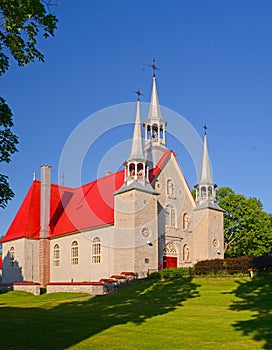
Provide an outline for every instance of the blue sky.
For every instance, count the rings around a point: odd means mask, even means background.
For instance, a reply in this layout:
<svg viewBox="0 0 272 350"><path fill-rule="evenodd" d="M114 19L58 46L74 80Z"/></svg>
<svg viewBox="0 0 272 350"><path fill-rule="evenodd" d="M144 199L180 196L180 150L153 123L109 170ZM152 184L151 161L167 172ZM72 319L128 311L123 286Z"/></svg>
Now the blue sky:
<svg viewBox="0 0 272 350"><path fill-rule="evenodd" d="M272 203L270 183L272 168L271 156L272 142L271 132L272 128L272 1L260 0L153 1L143 0L133 1L117 1L65 0L53 9L59 20L55 38L39 41L39 47L45 56L45 63L34 63L19 69L13 61L10 70L1 78L0 93L8 102L14 113L14 131L20 138L19 151L8 165L1 164L1 171L9 176L11 185L16 195L5 210L0 211L0 234L5 233L31 184L33 172L37 172L38 179L40 165L46 163L52 165L52 181L57 184L59 161L64 145L75 128L88 117L104 108L135 101L134 90L140 88L144 95L141 101L149 102L152 72L148 66L154 56L159 67L157 82L161 104L182 115L202 137L204 123L208 124L208 140L214 180L219 187L228 186L238 193L259 198L267 212L272 212ZM111 130L107 137L97 140L87 153L83 163L82 183L93 180L104 156L113 146L129 138L132 132L131 123L134 119L134 114L128 113L128 125ZM178 160L191 188L197 181L197 173L188 152L172 135L168 135L168 148L173 148L178 154ZM121 144L118 160L129 154L129 142ZM120 169L121 163L109 165L111 170ZM65 174L65 184L69 185L69 170ZM97 120L93 119L95 129ZM99 122L104 123L101 117Z"/></svg>

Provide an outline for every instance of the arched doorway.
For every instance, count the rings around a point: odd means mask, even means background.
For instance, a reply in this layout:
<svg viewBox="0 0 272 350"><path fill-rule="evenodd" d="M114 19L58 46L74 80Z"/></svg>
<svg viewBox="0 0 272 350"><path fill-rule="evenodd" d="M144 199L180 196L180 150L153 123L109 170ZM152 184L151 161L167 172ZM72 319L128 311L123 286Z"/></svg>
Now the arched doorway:
<svg viewBox="0 0 272 350"><path fill-rule="evenodd" d="M177 268L178 264L178 253L176 245L172 242L168 242L164 250L163 263L163 268Z"/></svg>

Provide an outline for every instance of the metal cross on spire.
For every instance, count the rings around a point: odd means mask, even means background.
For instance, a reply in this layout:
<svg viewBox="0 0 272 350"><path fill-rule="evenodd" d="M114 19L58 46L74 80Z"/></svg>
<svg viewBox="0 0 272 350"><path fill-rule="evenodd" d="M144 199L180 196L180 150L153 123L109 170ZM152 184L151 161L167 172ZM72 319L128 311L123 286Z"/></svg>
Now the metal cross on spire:
<svg viewBox="0 0 272 350"><path fill-rule="evenodd" d="M205 135L207 134L207 130L208 128L206 124L206 122L203 126L204 131Z"/></svg>
<svg viewBox="0 0 272 350"><path fill-rule="evenodd" d="M154 57L152 61L153 62L151 66L150 64L148 65L152 68L153 72L153 77L156 77L156 70L160 70L160 68L156 66Z"/></svg>
<svg viewBox="0 0 272 350"><path fill-rule="evenodd" d="M133 92L136 93L138 97L138 101L140 101L140 96L144 96L143 95L139 89L136 91Z"/></svg>
<svg viewBox="0 0 272 350"><path fill-rule="evenodd" d="M64 183L65 177L63 172L62 175L60 177L61 182L61 186L64 186Z"/></svg>

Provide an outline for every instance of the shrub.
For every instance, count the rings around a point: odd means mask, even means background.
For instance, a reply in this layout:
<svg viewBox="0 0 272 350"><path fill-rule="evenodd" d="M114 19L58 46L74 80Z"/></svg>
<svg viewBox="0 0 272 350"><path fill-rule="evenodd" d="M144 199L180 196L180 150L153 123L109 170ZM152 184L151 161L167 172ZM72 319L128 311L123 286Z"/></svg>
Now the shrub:
<svg viewBox="0 0 272 350"><path fill-rule="evenodd" d="M194 267L196 275L213 275L217 276L230 275L243 276L248 274L248 269L253 268L255 272L267 272L272 271L272 257L268 256L257 257L253 257L241 256L241 257L221 259L206 260L197 262Z"/></svg>
<svg viewBox="0 0 272 350"><path fill-rule="evenodd" d="M223 264L224 262L224 260L220 259L215 259L211 260L206 260L197 262L194 267L196 275L200 275L215 274L219 272L219 271L223 271L226 269Z"/></svg>
<svg viewBox="0 0 272 350"><path fill-rule="evenodd" d="M162 278L161 277L160 272L153 272L149 274L148 277L149 278L154 280L158 280Z"/></svg>
<svg viewBox="0 0 272 350"><path fill-rule="evenodd" d="M172 280L185 278L189 278L193 277L193 269L191 268L167 268L169 269L165 269L158 271L160 272L152 272L149 276L150 279L157 279Z"/></svg>

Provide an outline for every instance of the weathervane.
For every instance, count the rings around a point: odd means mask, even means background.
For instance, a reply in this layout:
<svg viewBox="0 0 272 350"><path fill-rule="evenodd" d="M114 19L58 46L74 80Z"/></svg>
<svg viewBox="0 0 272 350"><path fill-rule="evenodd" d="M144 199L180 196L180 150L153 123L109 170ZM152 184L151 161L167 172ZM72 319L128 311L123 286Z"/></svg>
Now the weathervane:
<svg viewBox="0 0 272 350"><path fill-rule="evenodd" d="M140 96L144 96L143 95L139 89L136 91L133 92L136 93L138 97L138 101L140 101Z"/></svg>
<svg viewBox="0 0 272 350"><path fill-rule="evenodd" d="M153 62L151 66L150 64L148 65L152 68L153 72L153 77L156 77L156 70L160 70L160 68L156 66L154 57L152 61Z"/></svg>
<svg viewBox="0 0 272 350"><path fill-rule="evenodd" d="M204 131L205 135L207 134L207 130L208 128L206 124L206 122L203 126Z"/></svg>

